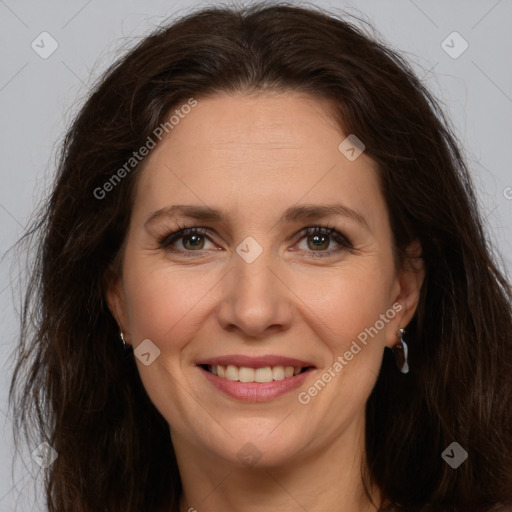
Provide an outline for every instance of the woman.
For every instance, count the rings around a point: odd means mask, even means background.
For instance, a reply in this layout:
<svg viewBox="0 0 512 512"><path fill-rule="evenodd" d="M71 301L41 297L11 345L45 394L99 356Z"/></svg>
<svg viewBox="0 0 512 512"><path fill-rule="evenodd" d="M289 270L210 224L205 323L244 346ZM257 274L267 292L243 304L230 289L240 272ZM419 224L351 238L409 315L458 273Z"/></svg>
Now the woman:
<svg viewBox="0 0 512 512"><path fill-rule="evenodd" d="M10 391L19 427L36 423L54 455L47 469L47 503L49 511L108 511L332 510L493 511L512 504L512 327L510 286L491 257L466 165L438 105L399 56L346 21L319 11L282 4L241 9L206 9L158 29L108 70L85 104L66 137L54 190L31 235L39 233L40 245L24 312L18 362ZM29 314L37 314L36 332L30 331Z"/></svg>

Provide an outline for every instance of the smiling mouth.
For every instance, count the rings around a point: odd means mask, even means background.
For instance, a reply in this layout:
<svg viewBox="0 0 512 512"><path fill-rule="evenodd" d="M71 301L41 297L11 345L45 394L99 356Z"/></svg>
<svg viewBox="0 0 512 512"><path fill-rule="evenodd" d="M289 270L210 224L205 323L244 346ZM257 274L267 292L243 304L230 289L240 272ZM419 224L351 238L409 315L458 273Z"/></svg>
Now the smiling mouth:
<svg viewBox="0 0 512 512"><path fill-rule="evenodd" d="M235 382L250 383L269 383L275 381L279 381L291 378L314 368L312 366L302 367L285 366L281 365L271 366L267 366L259 368L241 367L233 365L213 365L201 364L200 367L212 374L222 379Z"/></svg>

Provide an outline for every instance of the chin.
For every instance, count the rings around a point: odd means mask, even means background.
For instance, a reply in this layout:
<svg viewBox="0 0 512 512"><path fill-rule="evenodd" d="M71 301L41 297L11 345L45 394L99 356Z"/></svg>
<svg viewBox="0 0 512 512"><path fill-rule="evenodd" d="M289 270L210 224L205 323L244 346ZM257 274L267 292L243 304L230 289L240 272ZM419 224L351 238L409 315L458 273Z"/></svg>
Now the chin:
<svg viewBox="0 0 512 512"><path fill-rule="evenodd" d="M236 436L228 441L229 445L225 447L227 451L222 451L222 448L217 452L220 457L237 466L262 469L283 466L290 463L297 455L301 445L305 444L298 441L294 442L293 438L288 431L285 436L279 435L272 439L272 433L267 440L264 435L260 438L246 434L242 436Z"/></svg>

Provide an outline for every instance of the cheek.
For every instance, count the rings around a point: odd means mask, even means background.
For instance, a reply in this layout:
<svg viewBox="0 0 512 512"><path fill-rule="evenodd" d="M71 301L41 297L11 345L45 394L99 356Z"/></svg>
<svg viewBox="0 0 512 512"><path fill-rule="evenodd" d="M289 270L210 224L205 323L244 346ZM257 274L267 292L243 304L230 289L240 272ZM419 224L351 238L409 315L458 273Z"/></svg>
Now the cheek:
<svg viewBox="0 0 512 512"><path fill-rule="evenodd" d="M145 258L141 258L130 266L126 265L125 291L127 310L130 323L130 328L135 344L147 338L151 339L161 350L171 350L180 347L180 339L184 342L196 331L200 323L197 319L203 305L208 303L208 293L214 293L216 280L214 273L187 269L178 270L160 263L157 267Z"/></svg>
<svg viewBox="0 0 512 512"><path fill-rule="evenodd" d="M127 265L124 279L126 302L132 336L135 347L145 339L149 339L160 349L160 355L148 367L136 361L141 379L145 389L155 406L164 416L169 423L182 429L195 430L186 420L202 413L194 409L197 400L190 400L192 391L184 392L184 388L188 388L188 384L182 380L183 374L182 364L189 344L201 329L202 321L201 313L208 302L207 292L213 288L215 283L212 275L205 272L196 272L173 269L161 262L156 266L146 258L140 257L131 259L131 265Z"/></svg>
<svg viewBox="0 0 512 512"><path fill-rule="evenodd" d="M338 354L347 350L353 340L359 337L364 339L364 333L378 322L379 331L378 336L384 336L387 323L382 326L379 321L382 315L391 307L390 296L392 268L382 263L383 259L375 258L368 258L363 262L353 265L348 264L337 269L330 269L316 275L311 279L306 279L302 276L297 276L294 287L298 296L305 305L304 312L312 321L317 317L315 330L323 340L331 340L331 351Z"/></svg>

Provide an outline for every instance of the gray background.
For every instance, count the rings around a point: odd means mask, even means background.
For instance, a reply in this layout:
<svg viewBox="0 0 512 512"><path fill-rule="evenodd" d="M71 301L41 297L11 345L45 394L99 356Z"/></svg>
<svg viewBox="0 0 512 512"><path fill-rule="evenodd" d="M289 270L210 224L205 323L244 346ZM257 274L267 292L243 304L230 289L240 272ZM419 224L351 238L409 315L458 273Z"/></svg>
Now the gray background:
<svg viewBox="0 0 512 512"><path fill-rule="evenodd" d="M91 84L116 57L121 49L131 46L167 17L182 15L198 6L215 5L215 1L203 2L151 0L71 1L0 0L0 127L1 155L0 180L0 269L0 302L2 334L0 341L0 512L38 510L45 509L40 484L44 470L30 457L37 445L20 447L18 462L13 466L12 425L7 403L7 395L18 328L16 295L20 272L12 252L5 254L22 233L35 206L48 188L55 166L56 151L67 125L86 96ZM503 259L503 267L512 270L512 176L510 166L512 159L512 0L399 0L323 1L317 0L314 4L331 9L343 9L369 20L392 47L401 51L413 64L418 74L444 105L465 150L467 161L472 172L491 240ZM449 57L441 43L455 30L469 43L468 49L457 58ZM44 60L30 46L44 30L58 42L58 49ZM460 40L448 41L453 53L461 50Z"/></svg>

